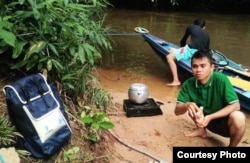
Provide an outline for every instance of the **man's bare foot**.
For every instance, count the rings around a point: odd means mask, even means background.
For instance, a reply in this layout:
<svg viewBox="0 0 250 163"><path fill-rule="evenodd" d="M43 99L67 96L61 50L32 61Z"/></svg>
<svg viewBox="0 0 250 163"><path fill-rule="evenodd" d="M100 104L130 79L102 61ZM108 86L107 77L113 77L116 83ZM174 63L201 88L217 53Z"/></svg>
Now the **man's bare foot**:
<svg viewBox="0 0 250 163"><path fill-rule="evenodd" d="M172 83L167 83L166 86L178 86L182 84L179 82L170 82Z"/></svg>
<svg viewBox="0 0 250 163"><path fill-rule="evenodd" d="M206 130L203 128L198 128L192 131L185 131L184 134L186 137L203 137L203 138L207 136Z"/></svg>

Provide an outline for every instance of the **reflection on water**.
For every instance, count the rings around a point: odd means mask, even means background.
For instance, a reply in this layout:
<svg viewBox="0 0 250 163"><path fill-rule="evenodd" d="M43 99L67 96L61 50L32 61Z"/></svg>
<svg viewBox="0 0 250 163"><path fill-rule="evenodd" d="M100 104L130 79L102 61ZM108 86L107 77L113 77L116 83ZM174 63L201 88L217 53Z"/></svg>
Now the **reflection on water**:
<svg viewBox="0 0 250 163"><path fill-rule="evenodd" d="M149 46L143 39L141 35L139 36L123 36L118 38L118 37L112 38L116 41L113 52L112 52L114 59L113 64L110 59L104 62L105 65L116 69L125 69L125 70L139 73L144 74L156 74L160 76L165 75L166 71L166 66L160 62L163 62L155 55L153 51Z"/></svg>
<svg viewBox="0 0 250 163"><path fill-rule="evenodd" d="M110 34L110 38L114 41L113 46L114 50L112 52L113 58L108 57L104 57L103 68L109 68L110 70L131 72L147 76L146 80L151 87L151 89L158 90L157 84L156 83L164 85L164 83L171 81L171 76L168 70L168 66L164 64L155 53L143 39L141 35L134 33L134 28L138 26L148 29L150 33L171 42L179 45L179 42L187 25L192 23L196 18L201 17L206 20L206 30L209 32L211 40L211 48L219 51L226 55L230 59L245 66L246 68L250 68L249 56L250 48L249 44L250 40L250 20L249 22L250 15L227 15L212 13L194 13L170 12L172 13L164 12L154 12L130 10L113 9L108 12L108 17L106 23L107 26L111 27L114 31ZM159 91L156 91L155 97L160 97L165 95L169 92L164 93L160 88ZM246 114L247 118L247 124L250 124L250 115L248 111ZM246 134L249 139L250 136L250 128L248 125ZM124 83L124 88L128 87L130 80ZM177 94L178 90L173 90L173 94ZM112 74L104 74L108 76Z"/></svg>

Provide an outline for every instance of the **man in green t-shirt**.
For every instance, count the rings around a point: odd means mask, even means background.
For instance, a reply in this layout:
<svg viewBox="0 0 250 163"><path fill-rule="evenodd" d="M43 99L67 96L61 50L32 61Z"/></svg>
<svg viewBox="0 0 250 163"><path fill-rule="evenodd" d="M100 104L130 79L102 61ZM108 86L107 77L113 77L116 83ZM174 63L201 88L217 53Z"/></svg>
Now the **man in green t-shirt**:
<svg viewBox="0 0 250 163"><path fill-rule="evenodd" d="M187 112L196 125L196 129L192 131L187 131L183 134L188 137L194 137L198 136L203 137L207 136L206 129L212 132L220 135L224 137L229 137L230 141L229 146L237 146L244 134L246 129L246 118L243 112L240 111L240 106L238 97L234 90L232 85L229 80L223 73L213 72L214 66L212 56L208 50L206 51L198 51L192 56L191 65L193 76L185 81L182 86L177 98L177 103L174 111L176 115L180 115ZM197 115L201 108L203 108L204 117L201 115Z"/></svg>

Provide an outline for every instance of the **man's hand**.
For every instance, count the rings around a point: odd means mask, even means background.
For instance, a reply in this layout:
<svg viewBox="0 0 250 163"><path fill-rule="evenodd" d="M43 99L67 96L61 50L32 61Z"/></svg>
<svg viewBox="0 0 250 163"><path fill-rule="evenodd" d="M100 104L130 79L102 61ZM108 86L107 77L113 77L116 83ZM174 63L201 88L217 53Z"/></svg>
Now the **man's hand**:
<svg viewBox="0 0 250 163"><path fill-rule="evenodd" d="M191 102L187 102L185 105L187 111L189 116L193 119L195 119L196 114L199 110L199 107L195 104L197 103Z"/></svg>

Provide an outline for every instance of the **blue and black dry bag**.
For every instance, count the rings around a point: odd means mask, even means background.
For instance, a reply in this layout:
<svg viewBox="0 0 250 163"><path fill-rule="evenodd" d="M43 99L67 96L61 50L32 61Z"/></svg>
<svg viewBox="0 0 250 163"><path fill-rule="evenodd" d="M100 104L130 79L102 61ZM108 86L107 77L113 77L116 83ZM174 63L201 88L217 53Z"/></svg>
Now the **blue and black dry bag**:
<svg viewBox="0 0 250 163"><path fill-rule="evenodd" d="M30 152L33 157L42 159L50 157L58 151L67 143L70 138L72 133L68 120L68 118L56 87L54 84L48 84L45 77L40 73L27 76L20 79L11 84L4 86L3 90L6 96L6 99L9 117L15 126L17 130L24 137L18 140L18 144L23 148Z"/></svg>

